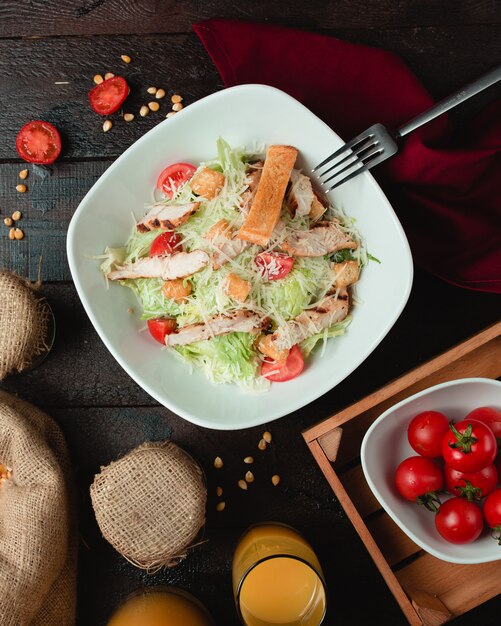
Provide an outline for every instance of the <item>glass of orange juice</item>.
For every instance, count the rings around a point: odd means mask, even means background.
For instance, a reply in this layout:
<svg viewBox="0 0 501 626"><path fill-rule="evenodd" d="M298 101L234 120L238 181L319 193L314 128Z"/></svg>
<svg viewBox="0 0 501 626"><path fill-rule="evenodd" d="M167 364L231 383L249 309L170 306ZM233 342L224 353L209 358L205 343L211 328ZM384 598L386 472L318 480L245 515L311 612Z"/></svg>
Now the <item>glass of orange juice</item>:
<svg viewBox="0 0 501 626"><path fill-rule="evenodd" d="M158 586L143 589L134 593L123 602L112 616L107 626L215 626L205 606L196 598L187 592L176 587Z"/></svg>
<svg viewBox="0 0 501 626"><path fill-rule="evenodd" d="M239 617L246 626L319 626L323 621L326 610L326 588L322 570L317 557L312 548L302 535L289 526L269 522L250 527L241 538L234 554L232 571L234 596Z"/></svg>

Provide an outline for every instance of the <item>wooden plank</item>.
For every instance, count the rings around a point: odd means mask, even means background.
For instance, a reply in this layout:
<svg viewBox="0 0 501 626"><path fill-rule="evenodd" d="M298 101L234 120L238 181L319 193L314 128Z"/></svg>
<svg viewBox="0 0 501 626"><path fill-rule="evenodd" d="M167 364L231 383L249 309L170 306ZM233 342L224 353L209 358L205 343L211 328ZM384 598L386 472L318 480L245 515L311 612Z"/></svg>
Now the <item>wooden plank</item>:
<svg viewBox="0 0 501 626"><path fill-rule="evenodd" d="M438 597L421 590L413 590L412 604L422 619L425 626L440 626L451 620L453 616L451 613Z"/></svg>
<svg viewBox="0 0 501 626"><path fill-rule="evenodd" d="M341 428L335 428L318 439L319 443L323 450L329 461L334 462L336 459L341 441L342 436L342 432L343 432Z"/></svg>
<svg viewBox="0 0 501 626"><path fill-rule="evenodd" d="M384 511L367 521L367 526L384 556L392 568L405 559L422 551L397 525Z"/></svg>
<svg viewBox="0 0 501 626"><path fill-rule="evenodd" d="M168 97L162 102L160 111L145 118L137 116L140 106L149 100L146 89L150 85L162 86L170 93L180 91L187 105L223 86L212 62L195 34L183 34L140 36L108 36L97 38L8 39L0 41L0 81L3 86L2 139L0 146L0 159L19 159L15 150L15 138L19 129L27 120L44 118L56 125L63 134L63 159L118 156L134 141L164 118L169 108ZM499 29L493 25L442 28L428 27L409 30L388 29L332 30L327 33L353 42L373 45L393 51L402 56L435 96L442 96L491 67L491 59L497 58L499 42ZM137 114L133 123L124 123L118 112L111 116L115 127L105 135L102 130L102 118L93 112L87 102L87 92L93 86L92 78L95 73L108 71L122 74L130 81L131 93L123 109ZM318 105L318 94L313 91L305 104L314 110ZM119 58L125 51L133 57L133 62L126 67ZM492 102L498 92L494 86L486 97ZM481 98L475 101L475 107L483 102Z"/></svg>
<svg viewBox="0 0 501 626"><path fill-rule="evenodd" d="M363 472L362 466L359 464L354 467L337 475L362 518L366 518L369 515L381 510L381 506L368 485Z"/></svg>
<svg viewBox="0 0 501 626"><path fill-rule="evenodd" d="M32 0L28 3L14 0L3 0L0 6L0 37L47 35L147 33L190 31L192 23L215 16L223 18L263 21L302 28L307 27L312 29L365 27L369 22L373 28L390 27L404 28L431 25L500 23L499 7L495 0L462 0L460 11L456 0L426 3L426 8L412 1L396 2L389 0L380 0L377 4L367 3L362 0L342 0L326 4L318 0L301 5L292 3L288 0L277 0L271 4L261 0L254 3L227 3L222 0L200 3L193 0L187 0L181 3L169 0L158 3L154 0L143 0L139 3L132 0L67 0L63 3L52 0Z"/></svg>

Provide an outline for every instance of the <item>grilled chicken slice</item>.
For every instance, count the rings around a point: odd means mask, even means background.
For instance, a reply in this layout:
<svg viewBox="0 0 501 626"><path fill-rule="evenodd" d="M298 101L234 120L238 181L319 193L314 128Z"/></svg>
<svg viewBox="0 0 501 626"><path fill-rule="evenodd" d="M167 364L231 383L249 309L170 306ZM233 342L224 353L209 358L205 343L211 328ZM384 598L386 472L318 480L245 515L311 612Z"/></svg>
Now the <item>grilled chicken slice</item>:
<svg viewBox="0 0 501 626"><path fill-rule="evenodd" d="M211 317L206 323L191 324L180 328L175 332L165 336L165 343L170 346L179 345L184 345L212 338L214 336L223 335L234 332L258 332L268 325L269 320L251 311L239 310L231 314L222 314Z"/></svg>
<svg viewBox="0 0 501 626"><path fill-rule="evenodd" d="M230 260L236 257L249 245L248 242L236 238L233 230L229 227L229 223L225 220L220 220L214 224L206 234L205 238L211 242L215 249L213 255L213 267L216 271Z"/></svg>
<svg viewBox="0 0 501 626"><path fill-rule="evenodd" d="M162 203L155 204L145 217L136 224L137 231L144 232L156 229L171 230L179 226L188 220L191 215L198 209L200 202L194 202L180 205L170 204L169 206Z"/></svg>
<svg viewBox="0 0 501 626"><path fill-rule="evenodd" d="M296 169L293 169L290 177L291 183L291 187L287 197L288 206L289 206L295 216L304 216L309 215L315 198L312 186L311 180Z"/></svg>
<svg viewBox="0 0 501 626"><path fill-rule="evenodd" d="M342 321L348 314L349 308L349 301L346 292L337 296L335 294L327 296L319 303L314 307L305 310L297 317L281 326L271 335L274 348L279 351L286 350L306 339L338 322Z"/></svg>
<svg viewBox="0 0 501 626"><path fill-rule="evenodd" d="M262 174L262 170L264 165L263 161L256 161L256 162L248 164L249 170L247 173L248 187L241 197L241 203L240 210L245 214L247 214L255 194Z"/></svg>
<svg viewBox="0 0 501 626"><path fill-rule="evenodd" d="M206 266L210 260L209 255L204 251L200 250L196 250L192 252L181 252L170 255L166 255L141 258L136 261L122 266L118 266L107 274L107 278L111 280L117 280L143 278L160 278L166 281L189 276L197 272Z"/></svg>
<svg viewBox="0 0 501 626"><path fill-rule="evenodd" d="M354 249L358 247L358 243L349 237L339 226L338 221L321 221L311 226L311 230L298 231L294 231L290 233L281 245L282 249L293 255L303 257L316 257L326 255L342 249Z"/></svg>

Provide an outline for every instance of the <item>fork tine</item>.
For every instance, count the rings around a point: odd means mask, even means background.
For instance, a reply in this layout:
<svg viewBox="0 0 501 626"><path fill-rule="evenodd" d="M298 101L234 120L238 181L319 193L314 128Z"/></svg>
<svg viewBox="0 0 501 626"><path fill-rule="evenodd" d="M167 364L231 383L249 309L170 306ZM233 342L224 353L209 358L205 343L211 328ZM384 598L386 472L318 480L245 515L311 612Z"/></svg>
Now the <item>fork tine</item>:
<svg viewBox="0 0 501 626"><path fill-rule="evenodd" d="M327 179L321 180L321 185L328 181L337 176L353 165L358 161L363 161L363 159L367 157L367 152L371 151L380 144L377 140L376 142L369 145L361 148L358 152L354 152L352 147L352 152L342 159L343 160L338 161L331 167L320 174L320 178L324 176L331 171L338 168L342 164L350 159L352 159L348 166L336 172Z"/></svg>
<svg viewBox="0 0 501 626"><path fill-rule="evenodd" d="M361 165L352 172L330 187L327 191L331 191L342 184L348 181L362 173L370 169L372 161L376 159L378 155L384 151L381 149L372 153L366 157L362 160L357 160L356 164ZM347 168L343 168L346 170ZM351 164L354 165L355 163Z"/></svg>
<svg viewBox="0 0 501 626"><path fill-rule="evenodd" d="M372 133L367 135L365 131L345 144L339 149L332 154L314 168L313 167L312 172L315 172L321 168L333 159L352 148L359 143L365 142L373 137L375 135Z"/></svg>

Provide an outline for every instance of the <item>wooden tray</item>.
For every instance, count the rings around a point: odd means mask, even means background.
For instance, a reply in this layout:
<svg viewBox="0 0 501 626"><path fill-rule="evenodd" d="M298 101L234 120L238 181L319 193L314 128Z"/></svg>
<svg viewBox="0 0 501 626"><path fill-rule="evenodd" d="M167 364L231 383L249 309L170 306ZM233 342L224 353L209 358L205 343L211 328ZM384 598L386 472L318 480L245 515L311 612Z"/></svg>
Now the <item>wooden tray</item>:
<svg viewBox="0 0 501 626"><path fill-rule="evenodd" d="M442 382L467 377L480 377L497 378L501 376L501 321L455 347L390 383L386 386L304 432L303 436L316 460L410 624L417 626L438 626L468 611L498 594L501 589L500 562L475 565L457 565L440 560L423 551L402 532L381 507L373 495L364 477L359 457L361 441L370 424L389 407L421 390Z"/></svg>

